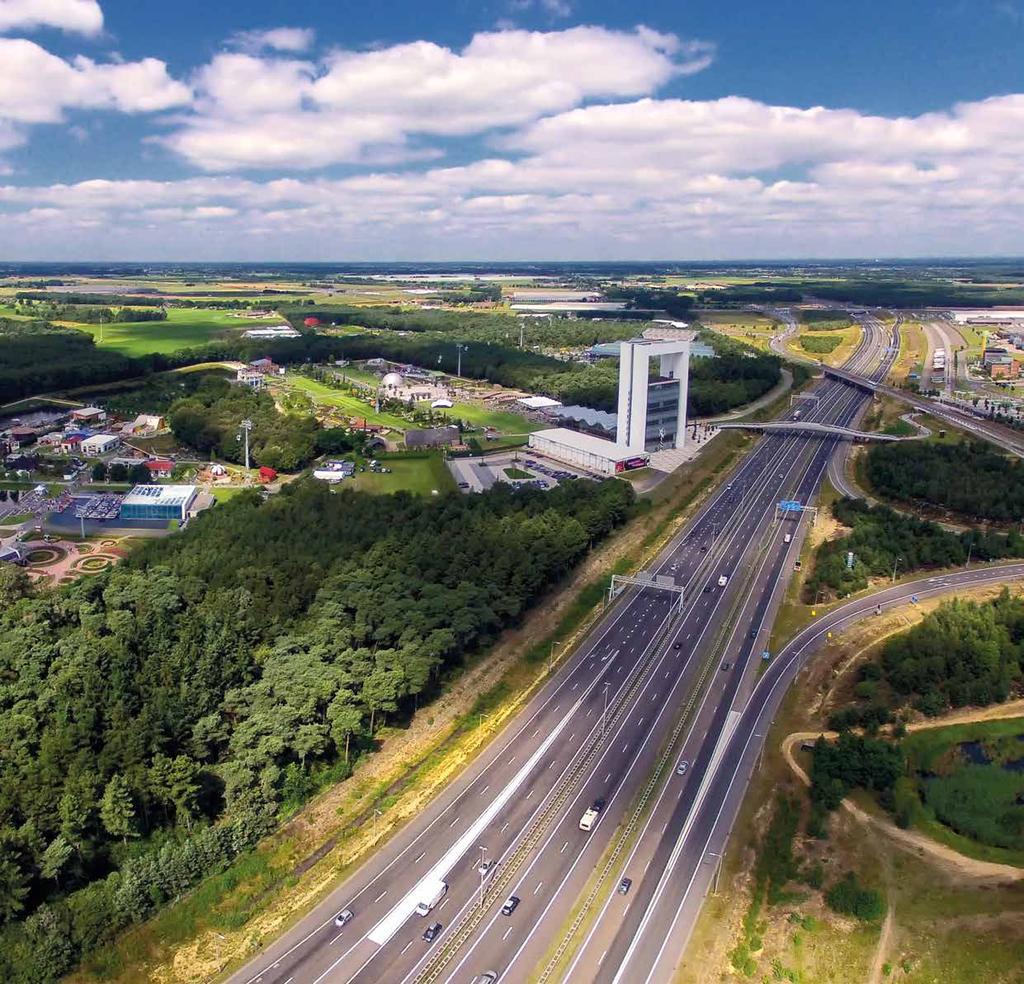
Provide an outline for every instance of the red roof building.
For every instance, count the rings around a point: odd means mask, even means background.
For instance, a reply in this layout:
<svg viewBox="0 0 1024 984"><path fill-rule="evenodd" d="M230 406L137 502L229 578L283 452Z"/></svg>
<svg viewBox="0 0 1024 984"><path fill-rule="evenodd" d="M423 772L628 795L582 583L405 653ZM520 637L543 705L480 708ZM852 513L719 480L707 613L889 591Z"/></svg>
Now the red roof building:
<svg viewBox="0 0 1024 984"><path fill-rule="evenodd" d="M150 471L151 475L170 475L175 466L175 462L168 460L150 460L145 462L146 467Z"/></svg>
<svg viewBox="0 0 1024 984"><path fill-rule="evenodd" d="M275 469L265 466L261 466L258 471L260 482L267 483L274 481L277 477L278 473Z"/></svg>
<svg viewBox="0 0 1024 984"><path fill-rule="evenodd" d="M310 328L314 328L320 326L320 319L316 317L310 317L304 318L304 323L305 327Z"/></svg>

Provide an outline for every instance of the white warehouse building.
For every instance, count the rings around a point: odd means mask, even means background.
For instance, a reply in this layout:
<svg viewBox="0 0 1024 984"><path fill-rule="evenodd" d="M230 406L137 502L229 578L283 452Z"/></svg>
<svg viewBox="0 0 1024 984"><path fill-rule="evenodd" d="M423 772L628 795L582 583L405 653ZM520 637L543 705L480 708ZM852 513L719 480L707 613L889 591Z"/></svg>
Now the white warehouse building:
<svg viewBox="0 0 1024 984"><path fill-rule="evenodd" d="M649 457L643 449L625 448L613 442L584 433L564 428L556 428L532 433L529 437L529 447L547 457L598 474L611 476L630 469L644 467L649 463Z"/></svg>

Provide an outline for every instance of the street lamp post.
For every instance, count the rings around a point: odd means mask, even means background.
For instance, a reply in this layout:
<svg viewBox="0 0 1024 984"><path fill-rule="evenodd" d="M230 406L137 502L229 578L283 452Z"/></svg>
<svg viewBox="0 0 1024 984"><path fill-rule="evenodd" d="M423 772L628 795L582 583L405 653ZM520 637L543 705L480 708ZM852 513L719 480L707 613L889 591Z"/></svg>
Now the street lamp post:
<svg viewBox="0 0 1024 984"><path fill-rule="evenodd" d="M898 564L902 559L901 557L897 556L894 561L893 572L891 581L895 584L896 575Z"/></svg>
<svg viewBox="0 0 1024 984"><path fill-rule="evenodd" d="M549 676L553 668L553 659L556 647L557 647L563 644L563 640L557 640L552 642L549 652L548 665L547 670Z"/></svg>
<svg viewBox="0 0 1024 984"><path fill-rule="evenodd" d="M378 819L382 816L382 812L378 809L373 810L373 840L376 841L377 837Z"/></svg>
<svg viewBox="0 0 1024 984"><path fill-rule="evenodd" d="M709 852L709 855L718 859L718 864L716 869L713 895L718 896L719 881L724 860L724 853Z"/></svg>
<svg viewBox="0 0 1024 984"><path fill-rule="evenodd" d="M603 738L605 734L607 714L608 704L608 694L610 686L610 682L605 682L604 687L604 707L602 717L601 737Z"/></svg>
<svg viewBox="0 0 1024 984"><path fill-rule="evenodd" d="M485 861L485 857L487 849L484 845L479 845L479 849L481 853L480 858L479 872L480 876L480 886L479 903L482 907L484 899L484 882L486 874Z"/></svg>

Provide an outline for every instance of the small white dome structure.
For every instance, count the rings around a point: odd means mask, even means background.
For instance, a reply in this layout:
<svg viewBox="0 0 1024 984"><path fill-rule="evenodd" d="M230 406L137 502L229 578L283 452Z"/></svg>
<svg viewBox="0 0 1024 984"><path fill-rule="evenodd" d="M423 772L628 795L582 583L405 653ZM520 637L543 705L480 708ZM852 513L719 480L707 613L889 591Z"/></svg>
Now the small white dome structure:
<svg viewBox="0 0 1024 984"><path fill-rule="evenodd" d="M431 404L432 409L451 409L454 405L452 401L445 398L441 398L433 401Z"/></svg>
<svg viewBox="0 0 1024 984"><path fill-rule="evenodd" d="M404 384L404 379L398 372L390 372L385 374L381 381L381 386L388 388L401 388Z"/></svg>

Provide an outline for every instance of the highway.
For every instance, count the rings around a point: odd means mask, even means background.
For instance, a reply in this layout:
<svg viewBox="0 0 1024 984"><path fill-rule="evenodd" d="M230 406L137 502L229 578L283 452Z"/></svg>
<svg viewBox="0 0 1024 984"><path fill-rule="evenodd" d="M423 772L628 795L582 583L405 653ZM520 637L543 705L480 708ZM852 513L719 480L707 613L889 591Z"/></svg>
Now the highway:
<svg viewBox="0 0 1024 984"><path fill-rule="evenodd" d="M798 521L774 522L778 500L812 498L836 442L773 434L762 439L661 554L651 571L670 578L677 590L629 589L614 602L588 637L479 759L320 905L231 978L237 984L320 984L327 981L467 981L488 970L510 981L524 980L540 961L622 823L635 822L631 806L658 763L685 757L690 766L659 789L657 806L670 814L661 833L647 825L639 843L679 858L673 817L686 825L713 800L728 736L744 722L731 706L745 704L785 577L799 551ZM652 877L636 877L625 918L600 920L613 933L609 959L595 954L594 977L634 972L636 953L627 941L635 917L646 918L637 939L654 940L649 927L664 917L667 892L657 893L659 865L651 864ZM818 402L802 418L850 424L866 400L862 392L828 379L817 386ZM880 324L872 323L849 366L872 373L887 335ZM448 892L426 919L412 913L437 879L447 881ZM590 832L579 830L579 816L597 798L605 804ZM512 916L502 915L500 905L510 893L522 900ZM434 942L422 940L424 927L436 920L444 927ZM344 927L335 927L333 916L345 907L355 914ZM481 860L495 863L484 875L477 873ZM588 961L593 948L587 946L579 958Z"/></svg>

